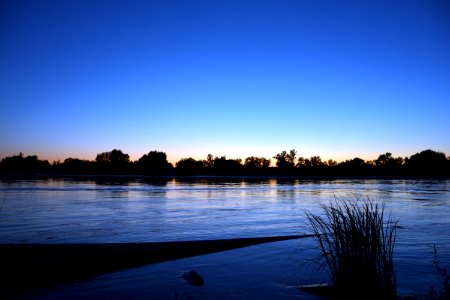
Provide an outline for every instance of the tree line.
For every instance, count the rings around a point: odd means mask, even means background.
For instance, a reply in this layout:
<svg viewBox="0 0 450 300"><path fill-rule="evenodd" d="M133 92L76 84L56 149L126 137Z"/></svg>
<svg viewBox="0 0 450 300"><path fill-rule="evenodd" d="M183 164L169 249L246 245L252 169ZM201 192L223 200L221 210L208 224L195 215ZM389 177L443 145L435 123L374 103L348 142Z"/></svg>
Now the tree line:
<svg viewBox="0 0 450 300"><path fill-rule="evenodd" d="M21 153L13 156L3 158L0 163L0 174L5 175L35 174L58 175L137 175L162 176L299 176L450 176L450 158L443 153L432 150L425 150L408 157L394 157L389 152L379 155L377 159L366 161L358 157L337 163L333 160L323 161L320 156L313 156L309 158L299 157L295 149L278 153L274 156L275 166L271 167L271 160L263 157L251 156L244 159L228 159L224 156L219 157L208 154L205 160L198 160L191 158L184 158L176 162L175 166L168 162L166 153L159 151L151 151L135 161L131 161L129 155L117 149L110 151L98 153L94 161L71 158L51 163L46 160L39 160L37 155L25 156Z"/></svg>

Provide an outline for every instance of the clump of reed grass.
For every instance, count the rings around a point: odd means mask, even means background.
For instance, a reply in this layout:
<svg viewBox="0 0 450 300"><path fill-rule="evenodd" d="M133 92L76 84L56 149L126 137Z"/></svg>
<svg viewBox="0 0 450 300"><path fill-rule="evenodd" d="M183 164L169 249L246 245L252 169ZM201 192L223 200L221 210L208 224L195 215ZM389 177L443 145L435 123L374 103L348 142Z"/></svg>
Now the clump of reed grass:
<svg viewBox="0 0 450 300"><path fill-rule="evenodd" d="M353 195L345 197L337 197L327 205L322 204L323 215L317 215L306 211L307 218L320 248L321 254L325 261L325 265L330 273L334 293L338 298L369 299L396 299L396 281L394 272L393 257L394 246L396 238L396 229L397 221L393 219L391 215L386 216L384 212L384 205L368 197L366 198Z"/></svg>
<svg viewBox="0 0 450 300"><path fill-rule="evenodd" d="M436 245L433 245L433 253L434 257L433 259L433 263L438 273L441 285L441 289L439 290L435 290L434 288L430 288L427 299L430 299L435 300L433 299L439 300L444 299L442 300L450 299L450 276L448 273L447 269L441 266L440 261L438 258Z"/></svg>

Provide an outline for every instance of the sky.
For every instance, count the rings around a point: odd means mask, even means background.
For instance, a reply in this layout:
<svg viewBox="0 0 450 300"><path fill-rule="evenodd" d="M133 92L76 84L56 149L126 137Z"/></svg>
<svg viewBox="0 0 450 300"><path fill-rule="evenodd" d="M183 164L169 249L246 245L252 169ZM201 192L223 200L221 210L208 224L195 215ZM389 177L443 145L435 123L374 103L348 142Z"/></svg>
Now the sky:
<svg viewBox="0 0 450 300"><path fill-rule="evenodd" d="M339 161L356 157L374 159L386 152L405 157L427 149L450 153L450 1L365 1L277 0L271 1L219 0L197 1L164 1L2 0L0 8L0 158L22 153L51 161L71 157L93 160L98 153L119 148L135 160L152 150L165 151L171 163L187 157L203 159L209 154L244 159L249 156L272 157L283 150L297 149L298 156L308 157L315 155Z"/></svg>

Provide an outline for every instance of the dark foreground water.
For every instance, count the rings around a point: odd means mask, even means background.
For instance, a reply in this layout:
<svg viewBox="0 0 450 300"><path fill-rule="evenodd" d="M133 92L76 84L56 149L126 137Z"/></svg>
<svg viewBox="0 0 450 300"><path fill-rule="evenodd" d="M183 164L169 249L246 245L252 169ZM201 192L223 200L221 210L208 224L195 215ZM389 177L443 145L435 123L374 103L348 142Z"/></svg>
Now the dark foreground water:
<svg viewBox="0 0 450 300"><path fill-rule="evenodd" d="M438 277L433 265L432 245L436 244L441 265L450 269L450 180L275 180L215 180L211 179L146 181L141 179L88 181L61 179L22 181L0 181L0 242L5 243L17 243L140 242L214 239L300 234L309 233L304 211L319 212L320 204L330 202L335 196L357 195L368 196L385 203L387 212L391 212L399 222L398 234L395 253L398 288L402 294L427 292L430 286L438 286ZM108 297L154 299L184 299L188 296L195 299L216 298L228 299L232 296L239 299L268 298L303 298L308 296L292 288L297 284L316 283L327 279L324 271L317 271L317 265L309 261L318 255L312 240L297 240L257 246L144 267L103 276L92 281L32 295L33 297L74 298L101 298ZM202 288L190 287L177 276L188 269L196 269L205 276L205 284Z"/></svg>

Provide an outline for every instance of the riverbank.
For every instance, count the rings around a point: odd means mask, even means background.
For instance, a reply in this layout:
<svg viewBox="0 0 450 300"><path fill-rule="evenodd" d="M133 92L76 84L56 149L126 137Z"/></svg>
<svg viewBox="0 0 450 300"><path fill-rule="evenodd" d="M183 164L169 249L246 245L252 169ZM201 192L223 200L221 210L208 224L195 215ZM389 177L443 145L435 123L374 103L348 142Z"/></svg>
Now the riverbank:
<svg viewBox="0 0 450 300"><path fill-rule="evenodd" d="M5 293L10 295L18 292L78 281L102 274L143 265L235 249L265 243L310 237L308 235L298 235L294 236L282 236L212 240L169 242L135 243L85 244L0 244L0 255L1 275L4 279Z"/></svg>
<svg viewBox="0 0 450 300"><path fill-rule="evenodd" d="M37 180L60 179L64 179L84 181L129 181L136 180L153 182L156 181L168 181L172 180L185 181L208 180L220 181L237 180L242 180L251 181L276 179L277 180L293 180L316 181L354 180L442 180L450 179L448 175L425 176L417 175L338 175L319 175L315 176L311 175L226 175L198 175L182 176L178 175L160 176L155 176L136 174L62 174L10 174L0 173L0 180Z"/></svg>
<svg viewBox="0 0 450 300"><path fill-rule="evenodd" d="M312 238L296 239L260 244L231 250L150 264L105 274L79 281L26 292L15 295L14 300L41 300L56 299L60 300L97 299L167 299L171 300L202 299L272 299L285 300L289 299L318 300L325 299L298 289L298 285L327 282L327 275L325 270L317 270L318 264L311 261L317 258L318 253ZM204 280L204 284L200 286L191 285L183 278L183 274L190 271L196 271Z"/></svg>

